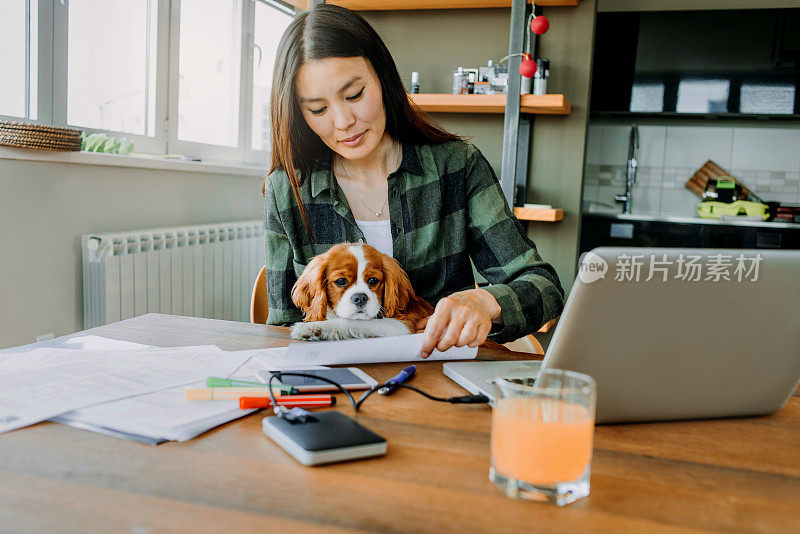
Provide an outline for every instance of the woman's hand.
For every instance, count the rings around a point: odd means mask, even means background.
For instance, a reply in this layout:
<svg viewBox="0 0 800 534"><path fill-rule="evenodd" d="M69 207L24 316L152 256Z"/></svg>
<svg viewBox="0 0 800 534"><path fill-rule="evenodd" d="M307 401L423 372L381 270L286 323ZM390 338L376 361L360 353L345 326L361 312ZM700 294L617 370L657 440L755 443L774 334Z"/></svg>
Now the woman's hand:
<svg viewBox="0 0 800 534"><path fill-rule="evenodd" d="M454 293L438 302L432 315L421 320L417 325L417 329L424 329L425 335L421 352L421 358L427 358L434 348L443 351L453 346L459 347L464 346L476 347L485 342L490 331L493 320L498 319L501 313L501 308L491 293L481 288L477 288Z"/></svg>

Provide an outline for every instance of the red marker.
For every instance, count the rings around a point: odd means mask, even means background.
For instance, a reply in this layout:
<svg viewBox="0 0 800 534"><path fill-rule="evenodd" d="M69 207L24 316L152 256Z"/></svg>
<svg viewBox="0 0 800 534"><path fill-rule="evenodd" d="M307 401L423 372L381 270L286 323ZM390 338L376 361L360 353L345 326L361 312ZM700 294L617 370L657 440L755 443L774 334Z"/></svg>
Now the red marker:
<svg viewBox="0 0 800 534"><path fill-rule="evenodd" d="M294 395L278 397L276 399L279 405L291 408L295 407L304 408L310 408L327 407L335 405L336 399L333 395L327 394L311 394L307 395ZM271 399L267 397L250 397L244 396L239 398L240 409L250 409L267 408L272 407Z"/></svg>

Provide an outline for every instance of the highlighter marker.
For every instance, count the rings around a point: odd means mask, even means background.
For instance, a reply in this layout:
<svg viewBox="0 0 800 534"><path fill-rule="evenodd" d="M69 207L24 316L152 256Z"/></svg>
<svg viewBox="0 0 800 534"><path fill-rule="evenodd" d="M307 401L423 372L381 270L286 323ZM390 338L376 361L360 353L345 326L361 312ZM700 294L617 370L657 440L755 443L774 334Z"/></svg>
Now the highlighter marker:
<svg viewBox="0 0 800 534"><path fill-rule="evenodd" d="M280 397L276 398L278 405L289 407L309 408L328 407L332 406L336 404L336 397L329 394L315 394L311 395L296 395ZM253 397L244 396L239 398L239 405L240 409L268 408L272 406L271 398Z"/></svg>
<svg viewBox="0 0 800 534"><path fill-rule="evenodd" d="M206 381L206 387L256 387L265 388L267 384L259 382L229 379L214 377L208 377ZM291 393L296 391L294 387L286 385L277 384L272 386L275 389L279 389L287 393Z"/></svg>
<svg viewBox="0 0 800 534"><path fill-rule="evenodd" d="M185 388L185 401L227 400L235 400L242 396L263 397L268 397L269 395L267 388L262 386L261 388L251 387L222 387L200 388ZM273 392L276 397L284 394L279 389L273 388Z"/></svg>

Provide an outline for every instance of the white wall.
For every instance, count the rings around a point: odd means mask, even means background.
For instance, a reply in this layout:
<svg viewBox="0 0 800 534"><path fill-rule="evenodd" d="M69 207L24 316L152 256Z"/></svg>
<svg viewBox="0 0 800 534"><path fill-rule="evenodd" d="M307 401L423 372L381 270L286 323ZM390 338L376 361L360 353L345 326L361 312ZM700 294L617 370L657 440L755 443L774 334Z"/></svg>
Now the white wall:
<svg viewBox="0 0 800 534"><path fill-rule="evenodd" d="M177 171L0 159L0 322L0 348L31 343L36 335L52 331L58 336L83 329L82 276L80 237L86 233L254 219L262 218L260 176Z"/></svg>

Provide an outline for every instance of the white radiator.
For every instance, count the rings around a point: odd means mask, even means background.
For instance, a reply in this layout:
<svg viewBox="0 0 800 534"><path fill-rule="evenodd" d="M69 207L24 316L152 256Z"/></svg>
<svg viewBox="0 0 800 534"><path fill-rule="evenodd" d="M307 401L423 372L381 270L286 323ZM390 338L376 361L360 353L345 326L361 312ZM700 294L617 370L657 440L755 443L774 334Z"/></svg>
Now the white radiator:
<svg viewBox="0 0 800 534"><path fill-rule="evenodd" d="M84 316L85 329L153 312L249 322L250 299L255 279L264 263L264 238L263 221L256 220L215 224L86 235L82 236Z"/></svg>

